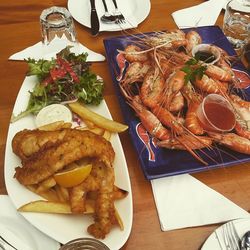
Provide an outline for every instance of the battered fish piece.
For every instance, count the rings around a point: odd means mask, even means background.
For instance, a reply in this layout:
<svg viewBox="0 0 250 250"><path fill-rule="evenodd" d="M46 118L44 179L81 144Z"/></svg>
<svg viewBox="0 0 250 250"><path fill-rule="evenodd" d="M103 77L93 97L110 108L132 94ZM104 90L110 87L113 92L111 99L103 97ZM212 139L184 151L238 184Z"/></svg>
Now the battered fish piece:
<svg viewBox="0 0 250 250"><path fill-rule="evenodd" d="M32 155L46 149L47 148L52 147L56 145L56 143L61 143L64 138L66 132L65 130L53 131L49 131L46 133L37 129L35 130L29 130L25 129L17 133L14 137L12 141L12 148L14 153L19 156L22 161L28 160Z"/></svg>
<svg viewBox="0 0 250 250"><path fill-rule="evenodd" d="M13 150L22 160L22 167L17 167L14 177L23 185L28 185L37 184L51 176L58 171L62 169L67 165L84 157L93 157L104 163L108 168L112 167L115 155L114 151L110 142L106 140L101 136L95 134L89 131L73 129L64 129L56 131L52 131L26 130L19 133L12 140Z"/></svg>
<svg viewBox="0 0 250 250"><path fill-rule="evenodd" d="M84 213L86 208L85 209L86 195L91 191L96 191L95 208L95 214L94 218L95 222L88 227L87 231L96 238L104 239L105 237L110 231L113 225L117 225L118 223L115 215L114 198L114 180L115 182L114 169L112 168L107 168L103 162L99 162L95 160L93 163L93 167L91 173L86 180L77 186L73 187L70 191L70 199L71 209L72 213Z"/></svg>

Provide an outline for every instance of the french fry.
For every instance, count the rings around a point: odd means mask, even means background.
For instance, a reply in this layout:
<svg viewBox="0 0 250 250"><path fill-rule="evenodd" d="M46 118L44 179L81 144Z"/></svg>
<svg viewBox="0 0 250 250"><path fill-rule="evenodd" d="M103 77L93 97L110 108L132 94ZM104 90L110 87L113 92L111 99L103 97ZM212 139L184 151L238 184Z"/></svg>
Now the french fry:
<svg viewBox="0 0 250 250"><path fill-rule="evenodd" d="M98 135L102 135L101 136L104 134L105 130L102 128L96 127L90 128L86 126L87 127L81 127L78 129L83 130L87 130L92 132Z"/></svg>
<svg viewBox="0 0 250 250"><path fill-rule="evenodd" d="M59 201L57 194L54 189L50 189L46 191L38 193L37 193L36 188L37 190L37 187L32 185L28 185L27 187L26 185L26 188L42 197L43 198L49 201L55 201L55 202Z"/></svg>
<svg viewBox="0 0 250 250"><path fill-rule="evenodd" d="M54 131L65 128L71 128L72 124L70 122L66 122L66 123L63 121L59 121L55 122L48 124L38 127L39 130L46 131Z"/></svg>
<svg viewBox="0 0 250 250"><path fill-rule="evenodd" d="M19 208L18 209L19 212L34 212L43 213L62 214L72 214L71 209L69 204L65 202L58 202L41 200L37 200L37 201L30 202L26 204L25 204ZM90 200L87 200L86 203L86 209L84 213L85 214L91 214L95 212L94 209L94 202Z"/></svg>
<svg viewBox="0 0 250 250"><path fill-rule="evenodd" d="M48 190L56 185L56 182L54 178L52 177L48 177L50 178L46 179L38 184L38 189L37 187L36 191L38 194L42 192L44 192Z"/></svg>
<svg viewBox="0 0 250 250"><path fill-rule="evenodd" d="M116 186L114 186L113 191L113 199L116 200L122 199L124 198L128 195L128 191L122 189ZM96 200L97 198L97 191L89 191L87 194L87 200Z"/></svg>
<svg viewBox="0 0 250 250"><path fill-rule="evenodd" d="M55 188L56 193L59 200L59 201L63 202L67 202L68 201L65 196L65 193L63 193L61 187L58 185L56 185Z"/></svg>
<svg viewBox="0 0 250 250"><path fill-rule="evenodd" d="M86 124L89 129L91 129L95 128L95 124L91 121L87 120L84 120L85 125Z"/></svg>
<svg viewBox="0 0 250 250"><path fill-rule="evenodd" d="M93 214L95 211L95 201L93 200L86 200L85 203L85 210L84 214Z"/></svg>
<svg viewBox="0 0 250 250"><path fill-rule="evenodd" d="M111 132L107 130L105 130L103 135L102 136L108 141L110 141L111 136Z"/></svg>
<svg viewBox="0 0 250 250"><path fill-rule="evenodd" d="M90 130L90 131L98 135L103 135L105 131L103 128L96 127L88 130Z"/></svg>
<svg viewBox="0 0 250 250"><path fill-rule="evenodd" d="M19 210L17 211L24 212L31 212L48 213L67 214L71 214L71 209L69 204L68 203L56 202L50 201L38 200L26 204L17 209Z"/></svg>
<svg viewBox="0 0 250 250"><path fill-rule="evenodd" d="M69 200L69 193L68 189L59 185L58 184L62 197L63 195L64 200L68 202Z"/></svg>
<svg viewBox="0 0 250 250"><path fill-rule="evenodd" d="M80 116L83 120L87 120L93 122L95 125L111 132L122 132L126 130L127 130L128 126L112 120L106 118L92 111L84 106L78 102L73 102L75 103L70 103L68 104L71 110Z"/></svg>
<svg viewBox="0 0 250 250"><path fill-rule="evenodd" d="M124 230L124 225L120 215L118 212L118 211L115 207L115 215L117 222L119 226L122 231Z"/></svg>

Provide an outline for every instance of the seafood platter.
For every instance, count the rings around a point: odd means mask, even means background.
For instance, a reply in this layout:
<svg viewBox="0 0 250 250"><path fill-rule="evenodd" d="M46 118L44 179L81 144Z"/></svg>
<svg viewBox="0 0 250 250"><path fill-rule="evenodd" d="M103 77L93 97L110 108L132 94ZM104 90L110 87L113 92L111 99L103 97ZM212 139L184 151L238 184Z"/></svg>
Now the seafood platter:
<svg viewBox="0 0 250 250"><path fill-rule="evenodd" d="M109 68L125 120L129 127L129 131L144 174L147 179L152 179L179 174L199 172L221 167L226 167L236 164L250 162L250 129L249 125L250 115L250 80L249 73L242 64L225 36L218 26L207 26L190 29L145 33L109 38L104 41ZM204 99L211 94L219 95L229 103L234 119L233 129L221 132L208 130L203 126L197 117L197 111ZM218 110L212 114L218 113L223 126L228 124L225 113Z"/></svg>

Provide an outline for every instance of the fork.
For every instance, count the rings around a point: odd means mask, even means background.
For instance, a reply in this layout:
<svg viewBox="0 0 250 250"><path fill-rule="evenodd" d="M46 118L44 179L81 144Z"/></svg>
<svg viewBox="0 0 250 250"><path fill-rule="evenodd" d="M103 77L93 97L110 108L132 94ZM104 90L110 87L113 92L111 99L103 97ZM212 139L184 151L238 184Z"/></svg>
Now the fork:
<svg viewBox="0 0 250 250"><path fill-rule="evenodd" d="M233 222L231 221L227 223L222 227L223 235L224 242L226 246L227 250L240 250L240 238L236 230Z"/></svg>
<svg viewBox="0 0 250 250"><path fill-rule="evenodd" d="M126 22L125 19L125 18L121 12L119 11L116 0L112 0L115 7L115 15L117 18L116 23L121 24Z"/></svg>
<svg viewBox="0 0 250 250"><path fill-rule="evenodd" d="M105 12L103 16L101 17L101 21L105 23L112 23L116 22L117 18L117 17L110 14L108 10L107 5L105 0L102 0L104 6Z"/></svg>

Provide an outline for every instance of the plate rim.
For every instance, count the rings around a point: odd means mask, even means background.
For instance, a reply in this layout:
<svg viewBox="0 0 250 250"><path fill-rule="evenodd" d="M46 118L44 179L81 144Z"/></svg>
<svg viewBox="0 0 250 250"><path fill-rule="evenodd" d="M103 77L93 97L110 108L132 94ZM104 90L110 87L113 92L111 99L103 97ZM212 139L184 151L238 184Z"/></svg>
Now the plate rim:
<svg viewBox="0 0 250 250"><path fill-rule="evenodd" d="M210 250L210 248L208 249L209 245L208 247L207 244L211 244L211 240L212 241L212 245L214 241L218 243L218 250L221 250L220 240L217 235L221 233L222 229L222 227L226 224L233 222L235 225L235 226L239 227L240 224L243 225L248 222L250 227L250 214L249 217L240 218L229 221L228 221L224 223L218 227L210 234L202 245L201 250L206 250ZM238 231L240 230L237 230L238 234L239 233ZM244 234L243 232L242 235ZM244 229L243 231L245 231ZM241 236L240 234L239 236ZM214 250L216 250L215 248Z"/></svg>

